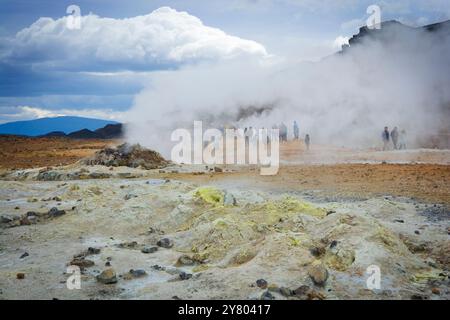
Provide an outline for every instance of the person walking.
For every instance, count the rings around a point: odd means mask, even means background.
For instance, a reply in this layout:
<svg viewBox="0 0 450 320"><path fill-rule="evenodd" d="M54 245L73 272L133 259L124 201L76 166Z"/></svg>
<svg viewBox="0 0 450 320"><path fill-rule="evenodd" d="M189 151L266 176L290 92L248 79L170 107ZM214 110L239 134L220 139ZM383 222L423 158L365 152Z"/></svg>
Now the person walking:
<svg viewBox="0 0 450 320"><path fill-rule="evenodd" d="M305 144L308 151L310 148L310 144L311 140L310 139L310 135L308 134L306 134L305 139Z"/></svg>
<svg viewBox="0 0 450 320"><path fill-rule="evenodd" d="M388 149L389 147L390 135L388 127L386 126L382 134L383 146L383 151L389 150Z"/></svg>
<svg viewBox="0 0 450 320"><path fill-rule="evenodd" d="M406 131L403 129L402 129L399 136L399 149L401 150L403 150L401 149L406 150L406 138L407 140Z"/></svg>
<svg viewBox="0 0 450 320"><path fill-rule="evenodd" d="M299 127L296 121L295 120L293 126L294 140L299 140Z"/></svg>
<svg viewBox="0 0 450 320"><path fill-rule="evenodd" d="M394 148L394 150L397 150L398 148L398 144L399 134L398 129L399 128L395 127L394 128L391 132L391 137Z"/></svg>

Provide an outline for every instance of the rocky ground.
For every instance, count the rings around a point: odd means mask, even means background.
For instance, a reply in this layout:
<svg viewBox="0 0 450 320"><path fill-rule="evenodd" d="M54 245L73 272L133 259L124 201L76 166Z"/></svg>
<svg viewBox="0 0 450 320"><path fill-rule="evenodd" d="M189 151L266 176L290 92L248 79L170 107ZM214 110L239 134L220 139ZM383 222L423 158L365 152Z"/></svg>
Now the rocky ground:
<svg viewBox="0 0 450 320"><path fill-rule="evenodd" d="M438 160L427 164L418 157L436 158L434 151L408 152L408 162L400 163L398 153L366 152L367 159L344 164L311 164L286 160L277 176L261 177L257 168L182 166L171 165L163 169L146 170L141 168L93 166L77 163L62 167L2 171L0 185L0 299L305 299L449 299L450 215L450 184L449 153L443 152ZM70 264L82 267L81 289L68 290L66 284ZM381 289L369 290L366 285L367 267L377 265L381 272ZM313 151L305 157L319 158Z"/></svg>

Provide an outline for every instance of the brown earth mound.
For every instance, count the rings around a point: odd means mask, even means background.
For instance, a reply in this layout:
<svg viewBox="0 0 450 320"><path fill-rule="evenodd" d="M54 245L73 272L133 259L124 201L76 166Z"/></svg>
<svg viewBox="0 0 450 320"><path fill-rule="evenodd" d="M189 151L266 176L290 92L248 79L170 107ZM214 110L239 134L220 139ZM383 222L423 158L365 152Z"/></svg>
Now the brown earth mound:
<svg viewBox="0 0 450 320"><path fill-rule="evenodd" d="M125 143L114 148L105 148L97 152L94 156L83 161L84 164L89 165L119 166L125 166L135 168L140 166L145 169L154 169L166 166L169 162L162 157L158 152L144 148L137 144L132 145Z"/></svg>

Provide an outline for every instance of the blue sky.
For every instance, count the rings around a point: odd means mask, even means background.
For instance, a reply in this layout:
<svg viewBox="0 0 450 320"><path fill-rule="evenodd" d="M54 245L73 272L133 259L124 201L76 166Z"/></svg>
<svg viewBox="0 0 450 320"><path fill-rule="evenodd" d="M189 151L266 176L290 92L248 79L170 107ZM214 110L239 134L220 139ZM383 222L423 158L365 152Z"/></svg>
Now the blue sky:
<svg viewBox="0 0 450 320"><path fill-rule="evenodd" d="M4 122L65 114L109 118L120 120L133 103L133 98L145 86L151 84L151 75L206 61L218 62L242 56L250 57L261 56L296 62L304 60L317 60L338 50L335 39L345 39L355 34L368 17L366 10L369 5L376 4L382 8L382 20L396 19L413 26L447 20L450 16L450 0L385 0L381 1L333 0L211 0L207 1L193 0L165 1L134 0L122 1L92 0L33 0L0 0L0 122ZM66 30L67 7L73 3L80 7L83 18L80 30Z"/></svg>

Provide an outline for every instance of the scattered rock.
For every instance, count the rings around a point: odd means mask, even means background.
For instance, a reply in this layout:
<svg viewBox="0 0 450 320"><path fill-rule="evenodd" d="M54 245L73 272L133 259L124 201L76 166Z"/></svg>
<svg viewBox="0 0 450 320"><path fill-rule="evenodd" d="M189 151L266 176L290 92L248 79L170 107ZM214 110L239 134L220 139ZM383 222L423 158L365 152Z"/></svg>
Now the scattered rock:
<svg viewBox="0 0 450 320"><path fill-rule="evenodd" d="M154 246L151 247L147 246L143 248L142 248L141 252L147 254L153 253L157 251L158 249L158 247Z"/></svg>
<svg viewBox="0 0 450 320"><path fill-rule="evenodd" d="M89 247L87 251L87 255L93 255L98 254L102 251L101 250L100 248Z"/></svg>
<svg viewBox="0 0 450 320"><path fill-rule="evenodd" d="M437 264L435 260L431 258L426 258L424 262L428 265L434 268L438 268Z"/></svg>
<svg viewBox="0 0 450 320"><path fill-rule="evenodd" d="M65 210L59 210L58 208L54 207L52 208L48 211L48 215L51 217L58 217L64 215L66 213Z"/></svg>
<svg viewBox="0 0 450 320"><path fill-rule="evenodd" d="M309 250L311 254L315 257L319 257L326 253L326 249L324 245L316 245L309 249Z"/></svg>
<svg viewBox="0 0 450 320"><path fill-rule="evenodd" d="M289 288L284 287L280 287L279 292L279 293L285 297L288 297L293 295L292 289L291 291Z"/></svg>
<svg viewBox="0 0 450 320"><path fill-rule="evenodd" d="M20 219L20 225L31 225L33 223L31 218L30 220L28 217L22 217L24 218Z"/></svg>
<svg viewBox="0 0 450 320"><path fill-rule="evenodd" d="M166 248L168 249L173 247L173 241L168 238L164 238L160 239L157 243L157 245L161 247Z"/></svg>
<svg viewBox="0 0 450 320"><path fill-rule="evenodd" d="M259 288L263 289L267 289L268 284L266 280L262 279L258 279L256 282L256 284Z"/></svg>
<svg viewBox="0 0 450 320"><path fill-rule="evenodd" d="M125 194L124 200L129 200L133 198L136 198L137 196L138 195L131 194L127 194L126 196Z"/></svg>
<svg viewBox="0 0 450 320"><path fill-rule="evenodd" d="M138 245L139 244L135 241L130 241L132 242L124 242L117 245L117 247L122 248L131 249L135 249Z"/></svg>
<svg viewBox="0 0 450 320"><path fill-rule="evenodd" d="M440 295L441 292L440 292L439 288L433 287L435 288L431 288L433 289L431 290L433 294L438 295Z"/></svg>
<svg viewBox="0 0 450 320"><path fill-rule="evenodd" d="M128 273L123 276L123 277L125 280L129 280L137 278L141 278L142 277L147 276L147 272L145 270L141 269L136 269L138 270L131 269Z"/></svg>
<svg viewBox="0 0 450 320"><path fill-rule="evenodd" d="M294 296L298 297L300 299L305 300L322 300L326 298L327 297L323 294L313 289L306 285L303 285L292 291Z"/></svg>
<svg viewBox="0 0 450 320"><path fill-rule="evenodd" d="M299 296L306 295L311 289L310 287L306 285L303 285L299 287L298 288L293 290L292 293L297 296Z"/></svg>
<svg viewBox="0 0 450 320"><path fill-rule="evenodd" d="M321 265L323 264L317 264L319 265L314 265L308 269L308 274L312 280L316 285L323 286L327 280L328 278L328 271L325 266Z"/></svg>
<svg viewBox="0 0 450 320"><path fill-rule="evenodd" d="M4 224L12 222L14 220L13 217L5 215L2 215L0 218L0 222L2 223L6 223Z"/></svg>
<svg viewBox="0 0 450 320"><path fill-rule="evenodd" d="M114 269L110 268L108 269L107 269L102 272L96 278L98 282L105 284L112 284L117 283L117 278Z"/></svg>
<svg viewBox="0 0 450 320"><path fill-rule="evenodd" d="M260 300L274 300L275 298L268 290L266 291L264 291L260 297Z"/></svg>
<svg viewBox="0 0 450 320"><path fill-rule="evenodd" d="M191 278L192 278L192 274L184 272L180 272L179 275L180 279L183 280L187 280Z"/></svg>
<svg viewBox="0 0 450 320"><path fill-rule="evenodd" d="M69 263L71 265L75 265L83 269L84 268L86 268L94 266L96 264L91 260L90 260L82 258L75 258Z"/></svg>
<svg viewBox="0 0 450 320"><path fill-rule="evenodd" d="M332 249L337 246L338 242L335 240L333 240L330 244L329 248Z"/></svg>
<svg viewBox="0 0 450 320"><path fill-rule="evenodd" d="M177 266L181 266L185 265L190 266L195 264L195 262L190 256L186 255L183 255L179 257L176 264Z"/></svg>
<svg viewBox="0 0 450 320"><path fill-rule="evenodd" d="M101 250L100 248L89 247L88 249L78 254L74 255L74 259L83 259L88 256L91 255L99 254Z"/></svg>

